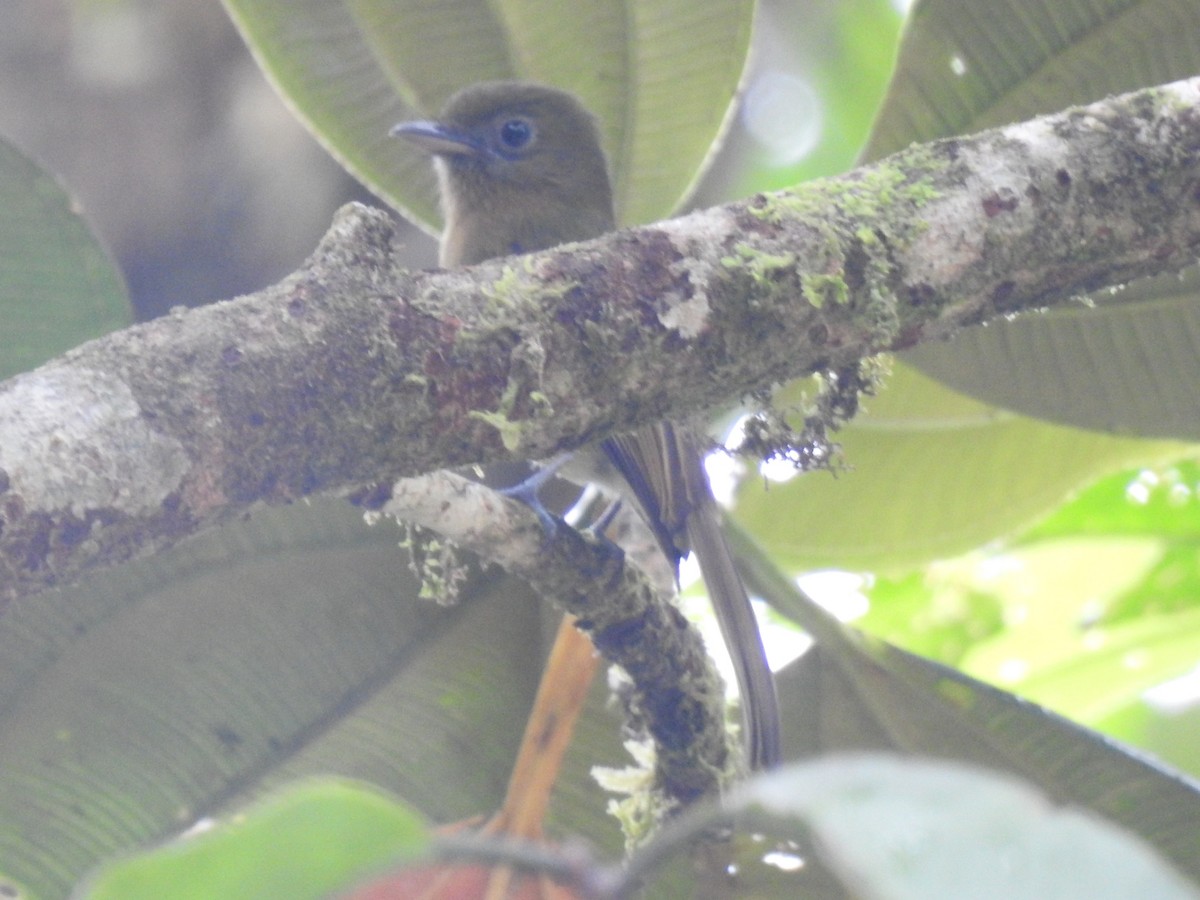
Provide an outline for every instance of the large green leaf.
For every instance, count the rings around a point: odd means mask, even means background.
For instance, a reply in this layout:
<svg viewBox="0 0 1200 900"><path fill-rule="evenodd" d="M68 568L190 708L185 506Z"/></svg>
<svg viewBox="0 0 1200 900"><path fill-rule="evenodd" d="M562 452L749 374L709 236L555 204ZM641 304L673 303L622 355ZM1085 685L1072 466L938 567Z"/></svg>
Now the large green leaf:
<svg viewBox="0 0 1200 900"><path fill-rule="evenodd" d="M0 873L48 898L65 896L79 877L103 858L165 838L199 818L223 812L261 791L299 777L331 773L368 780L397 794L438 822L489 812L498 805L543 662L546 606L497 571L477 573L461 604L447 609L419 599L398 528L390 522L369 529L349 504L327 502L267 511L148 560L105 573L78 587L25 599L0 615ZM620 764L616 719L603 709L603 690L594 696L564 780L574 787L555 799L558 826L615 850L616 826L603 812L603 797L585 773L592 763Z"/></svg>
<svg viewBox="0 0 1200 900"><path fill-rule="evenodd" d="M1094 485L1070 503L1060 508L1020 538L1024 543L1054 538L1091 536L1102 537L1149 537L1195 545L1200 542L1200 499L1196 496L1200 481L1200 463L1194 458L1171 466L1119 473Z"/></svg>
<svg viewBox="0 0 1200 900"><path fill-rule="evenodd" d="M75 202L55 179L10 145L0 139L0 379L22 372L80 343L129 324L131 310L120 274L81 216Z"/></svg>
<svg viewBox="0 0 1200 900"><path fill-rule="evenodd" d="M981 599L995 610L996 627L977 634L968 652L954 659L968 672L1014 690L1065 715L1124 740L1140 743L1146 734L1147 699L1165 683L1189 676L1200 657L1200 505L1194 493L1197 465L1186 463L1164 469L1125 472L1103 480L1020 538L1003 554L945 562L925 577L927 596L937 597L923 610L909 606L911 624L936 617L935 604L946 610L955 594L977 608ZM895 588L885 583L872 588L872 610L865 627L877 628L876 610L890 607ZM1194 687L1188 700L1175 691L1174 710L1157 712L1162 728L1176 729L1179 705L1196 702ZM899 637L912 650L912 629ZM1191 772L1200 773L1193 758Z"/></svg>
<svg viewBox="0 0 1200 900"><path fill-rule="evenodd" d="M816 645L780 676L780 693L784 708L785 754L791 759L848 750L886 750L957 760L1008 772L1032 783L1057 802L1090 809L1142 837L1193 879L1200 883L1200 784L1153 764L1117 744L1050 711L949 668L860 633L837 621L776 571L756 548L735 532L741 558L748 562L753 587L810 634Z"/></svg>
<svg viewBox="0 0 1200 900"><path fill-rule="evenodd" d="M1057 809L1027 785L972 767L870 754L788 767L753 780L731 796L725 806L763 832L816 839L816 861L835 869L849 896L882 898L1055 898L1059 900L1117 900L1140 895L1176 900L1200 896L1195 886L1184 881L1147 847L1113 826L1070 809Z"/></svg>
<svg viewBox="0 0 1200 900"><path fill-rule="evenodd" d="M871 160L917 141L967 132L1194 75L1200 69L1195 0L1004 0L994 3L963 3L952 0L928 0L914 9L893 81L864 157ZM1103 431L1188 439L1200 439L1200 305L1200 274L1192 270L1186 279L1164 278L1140 283L1119 294L1094 297L1101 310L1068 309L964 332L947 344L921 347L902 357L947 384L986 401L1041 418Z"/></svg>
<svg viewBox="0 0 1200 900"><path fill-rule="evenodd" d="M893 81L862 158L874 160L919 141L985 129L1118 93L1191 76L1200 68L1200 46L1194 30L1196 10L1193 0L1002 0L986 4L966 4L952 0L920 0L911 11Z"/></svg>
<svg viewBox="0 0 1200 900"><path fill-rule="evenodd" d="M703 166L721 130L745 65L754 0L600 0L580 5L521 0L226 0L226 5L263 69L317 138L362 182L398 209L429 228L437 222L435 189L427 157L417 149L387 136L391 126L400 120L434 113L455 89L480 80L503 78L535 79L575 91L601 119L606 147L612 159L620 218L628 223L662 218L679 204Z"/></svg>
<svg viewBox="0 0 1200 900"><path fill-rule="evenodd" d="M855 569L900 570L922 561L959 554L996 537L1014 533L1063 502L1080 485L1142 461L1177 458L1186 451L1186 445L1120 438L1040 423L979 402L942 387L911 369L898 366L884 393L867 401L867 412L837 436L850 469L833 474L818 471L779 484L748 477L738 498L737 517L780 562L796 569L832 566Z"/></svg>

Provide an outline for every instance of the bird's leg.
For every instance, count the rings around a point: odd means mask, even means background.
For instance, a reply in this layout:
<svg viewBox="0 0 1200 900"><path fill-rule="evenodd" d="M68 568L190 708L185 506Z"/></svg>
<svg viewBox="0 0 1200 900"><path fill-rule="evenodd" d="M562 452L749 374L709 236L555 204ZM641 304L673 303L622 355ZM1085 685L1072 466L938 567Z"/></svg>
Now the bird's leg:
<svg viewBox="0 0 1200 900"><path fill-rule="evenodd" d="M624 560L624 550L606 534L622 508L621 498L611 499L601 488L588 484L576 502L564 515L564 520L574 525L578 522L586 521L599 498L604 504L599 514L580 530L596 539L599 545L609 553L610 557ZM498 490L502 495L523 503L535 513L547 537L553 537L557 530L559 520L548 511L539 496L541 490L573 457L573 453L565 452L540 465L538 469L516 485Z"/></svg>
<svg viewBox="0 0 1200 900"><path fill-rule="evenodd" d="M535 513L547 537L552 537L557 531L557 520L546 508L539 496L540 489L567 463L572 454L568 452L560 454L543 464L533 473L517 484L507 488L498 489L500 494L523 503Z"/></svg>
<svg viewBox="0 0 1200 900"><path fill-rule="evenodd" d="M604 551L608 559L616 563L609 584L610 589L615 589L621 576L625 558L625 551L619 544L608 536L607 531L623 508L623 501L619 497L610 502L597 518L586 528L586 533L595 538L600 549Z"/></svg>
<svg viewBox="0 0 1200 900"><path fill-rule="evenodd" d="M588 532L609 543L613 543L607 536L605 532L615 519L622 507L622 500L618 498L611 502L596 520L587 528Z"/></svg>

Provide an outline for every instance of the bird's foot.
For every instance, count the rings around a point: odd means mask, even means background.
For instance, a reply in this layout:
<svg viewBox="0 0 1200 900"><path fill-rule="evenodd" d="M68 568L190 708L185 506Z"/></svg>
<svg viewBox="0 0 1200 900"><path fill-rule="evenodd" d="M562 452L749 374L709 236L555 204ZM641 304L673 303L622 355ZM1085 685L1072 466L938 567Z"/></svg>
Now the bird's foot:
<svg viewBox="0 0 1200 900"><path fill-rule="evenodd" d="M540 489L556 475L558 471L569 459L572 454L564 453L550 460L518 484L498 490L501 495L521 502L534 513L547 537L553 537L557 531L558 521L546 508L539 496Z"/></svg>
<svg viewBox="0 0 1200 900"><path fill-rule="evenodd" d="M622 500L617 498L585 529L585 533L595 541L595 545L602 551L605 559L604 567L612 570L608 587L615 589L621 577L625 560L625 550L607 535L607 531L622 509Z"/></svg>

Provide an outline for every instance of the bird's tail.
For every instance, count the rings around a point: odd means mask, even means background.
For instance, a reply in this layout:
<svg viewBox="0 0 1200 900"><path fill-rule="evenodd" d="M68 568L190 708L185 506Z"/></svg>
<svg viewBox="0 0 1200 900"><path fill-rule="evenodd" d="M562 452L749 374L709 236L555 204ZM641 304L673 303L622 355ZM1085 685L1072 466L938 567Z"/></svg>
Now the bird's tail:
<svg viewBox="0 0 1200 900"><path fill-rule="evenodd" d="M779 765L781 754L780 714L773 676L768 664L758 625L747 591L734 565L732 553L720 527L719 512L710 496L709 502L693 510L688 519L687 535L698 562L726 646L730 653L741 698L744 735L748 765L755 771Z"/></svg>
<svg viewBox="0 0 1200 900"><path fill-rule="evenodd" d="M673 567L689 549L695 553L734 669L741 699L747 762L754 771L777 765L781 757L781 732L779 706L773 679L749 596L737 571L731 551L720 526L720 512L713 497L703 465L704 451L694 431L665 422L635 433L611 438L603 443L605 453L623 475Z"/></svg>

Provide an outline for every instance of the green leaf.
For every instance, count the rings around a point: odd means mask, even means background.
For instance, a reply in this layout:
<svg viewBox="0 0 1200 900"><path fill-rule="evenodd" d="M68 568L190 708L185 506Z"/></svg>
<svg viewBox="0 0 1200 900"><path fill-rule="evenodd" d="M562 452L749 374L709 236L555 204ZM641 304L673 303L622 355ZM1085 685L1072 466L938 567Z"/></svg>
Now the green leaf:
<svg viewBox="0 0 1200 900"><path fill-rule="evenodd" d="M1000 0L986 4L966 4L952 0L922 0L911 10L892 83L862 158L871 161L908 146L912 142L971 132L1102 99L1108 95L1189 77L1200 68L1200 48L1193 39L1195 8L1191 0Z"/></svg>
<svg viewBox="0 0 1200 900"><path fill-rule="evenodd" d="M294 786L199 835L175 840L152 852L111 865L92 880L83 896L91 900L221 900L233 897L255 900L322 898L386 864L400 864L416 858L428 845L426 830L416 813L367 786L336 779L317 779Z"/></svg>
<svg viewBox="0 0 1200 900"><path fill-rule="evenodd" d="M822 857L853 895L870 897L1075 898L1093 900L1149 896L1157 898L1197 898L1200 894L1137 839L1106 822L1069 809L1056 808L1026 784L982 770L949 763L867 755L831 759L783 769L751 780L730 797L726 806L760 829L814 837Z"/></svg>
<svg viewBox="0 0 1200 900"><path fill-rule="evenodd" d="M0 274L0 380L33 367L82 342L129 324L131 311L122 280L113 263L81 216L75 202L55 179L6 142L0 141Z"/></svg>
<svg viewBox="0 0 1200 900"><path fill-rule="evenodd" d="M1140 538L1071 538L1030 543L991 557L966 559L939 565L936 580L945 592L955 581L963 593L988 594L992 606L1000 608L1003 625L973 644L957 662L967 673L1000 684L1077 721L1093 726L1122 707L1138 702L1144 690L1189 671L1200 656L1200 609L1194 596L1189 606L1173 612L1115 618L1105 612L1154 573L1162 554L1162 542ZM872 591L872 605L888 605L891 591Z"/></svg>
<svg viewBox="0 0 1200 900"><path fill-rule="evenodd" d="M715 139L720 135L745 64L754 0L600 0L581 7L536 0L398 0L354 0L340 4L315 0L225 0L228 10L265 72L315 135L347 169L378 195L429 229L438 221L436 193L428 158L415 148L387 136L391 126L404 119L434 114L455 89L480 80L514 78L537 80L575 91L601 119L606 148L612 161L620 220L634 223L661 218L677 207L708 160Z"/></svg>
<svg viewBox="0 0 1200 900"><path fill-rule="evenodd" d="M1051 421L1115 433L1200 440L1200 299L1200 269L1190 268L1181 276L1171 275L1141 280L1114 294L1093 296L1091 305L1082 304L1029 315L982 329L965 330L947 343L908 350L901 358L940 380L975 397Z"/></svg>
<svg viewBox="0 0 1200 900"><path fill-rule="evenodd" d="M1194 609L1188 613L1155 616L1117 626L1098 626L1083 633L1084 648L1072 641L1055 659L1036 660L1027 675L1010 685L1022 695L1094 727L1122 709L1139 704L1146 690L1193 670L1200 655L1200 610ZM1014 662L1023 662L1027 643L1015 635L1012 642L997 640L976 648L962 663L969 670L992 677L998 666L1011 667Z"/></svg>
<svg viewBox="0 0 1200 900"><path fill-rule="evenodd" d="M459 604L447 608L419 598L399 529L390 521L368 528L360 511L343 502L326 501L264 511L147 560L94 576L86 584L21 600L0 617L0 869L46 899L66 896L79 878L102 859L166 839L204 816L220 815L267 789L313 774L335 774L371 781L441 822L490 812L498 807L543 664L548 610L525 587L490 570L472 569ZM554 817L560 827L614 850L620 839L587 768L623 762L616 716L605 710L602 684L592 698L563 778L572 787L555 798Z"/></svg>
<svg viewBox="0 0 1200 900"><path fill-rule="evenodd" d="M924 570L895 579L877 578L869 591L869 610L855 621L856 626L886 639L908 650L946 665L957 665L963 656L977 644L1002 630L1004 626L1004 607L999 598L971 582L965 583L944 574L948 564L936 564Z"/></svg>
<svg viewBox="0 0 1200 900"><path fill-rule="evenodd" d="M1200 723L1200 707L1193 703L1182 709L1178 703L1163 703L1158 701L1165 691L1173 690L1173 686L1161 686L1152 693L1153 700L1145 699L1141 703L1122 709L1097 724L1104 733L1116 735L1182 771L1200 773L1200 747L1195 739ZM1190 699L1195 699L1197 678L1193 675L1180 685L1188 694Z"/></svg>
<svg viewBox="0 0 1200 900"><path fill-rule="evenodd" d="M1165 683L1188 676L1200 655L1200 555L1197 551L1196 464L1185 463L1162 470L1126 471L1104 479L1004 548L938 563L922 573L895 580L880 579L869 589L870 611L855 623L908 649L959 665L972 675L1014 690L1079 722L1144 748L1149 735L1175 731L1175 713L1149 710L1146 699ZM1187 759L1191 773L1200 774L1193 757L1174 751L1173 759Z"/></svg>
<svg viewBox="0 0 1200 900"><path fill-rule="evenodd" d="M1196 495L1200 487L1200 465L1193 460L1183 460L1171 466L1120 472L1098 482L1021 536L1021 542L1028 543L1054 538L1095 536L1112 537L1143 537L1194 544L1200 543L1200 498Z"/></svg>
<svg viewBox="0 0 1200 900"><path fill-rule="evenodd" d="M931 0L915 7L901 50L896 73L863 158L874 159L917 141L970 132L1101 99L1109 95L1189 77L1200 70L1200 47L1194 39L1195 4L1190 0L1007 0L984 4ZM1170 276L1138 282L1119 294L1093 296L1097 310L1080 306L964 331L949 343L917 348L901 358L945 383L982 400L1050 421L1105 431L1196 440L1200 435L1200 270L1191 269L1182 280Z"/></svg>
<svg viewBox="0 0 1200 900"><path fill-rule="evenodd" d="M1151 616L1171 615L1195 607L1200 600L1200 549L1195 542L1179 545L1167 545L1139 583L1127 589L1109 603L1104 618L1108 624Z"/></svg>
<svg viewBox="0 0 1200 900"><path fill-rule="evenodd" d="M885 749L957 760L1006 772L1030 782L1055 801L1089 809L1136 833L1193 878L1200 879L1200 786L1038 705L847 627L798 591L743 534L731 533L753 590L806 630L816 644L780 675L779 684L784 713L785 747L789 759L840 751Z"/></svg>
<svg viewBox="0 0 1200 900"><path fill-rule="evenodd" d="M739 494L735 515L776 559L794 570L827 566L901 572L931 559L953 556L1000 536L1017 532L1064 501L1080 485L1135 463L1176 459L1188 450L1184 445L1107 436L1039 423L958 395L908 368L898 367L884 390L864 402L868 410L837 435L850 469L834 474L819 471L777 484L748 477Z"/></svg>

